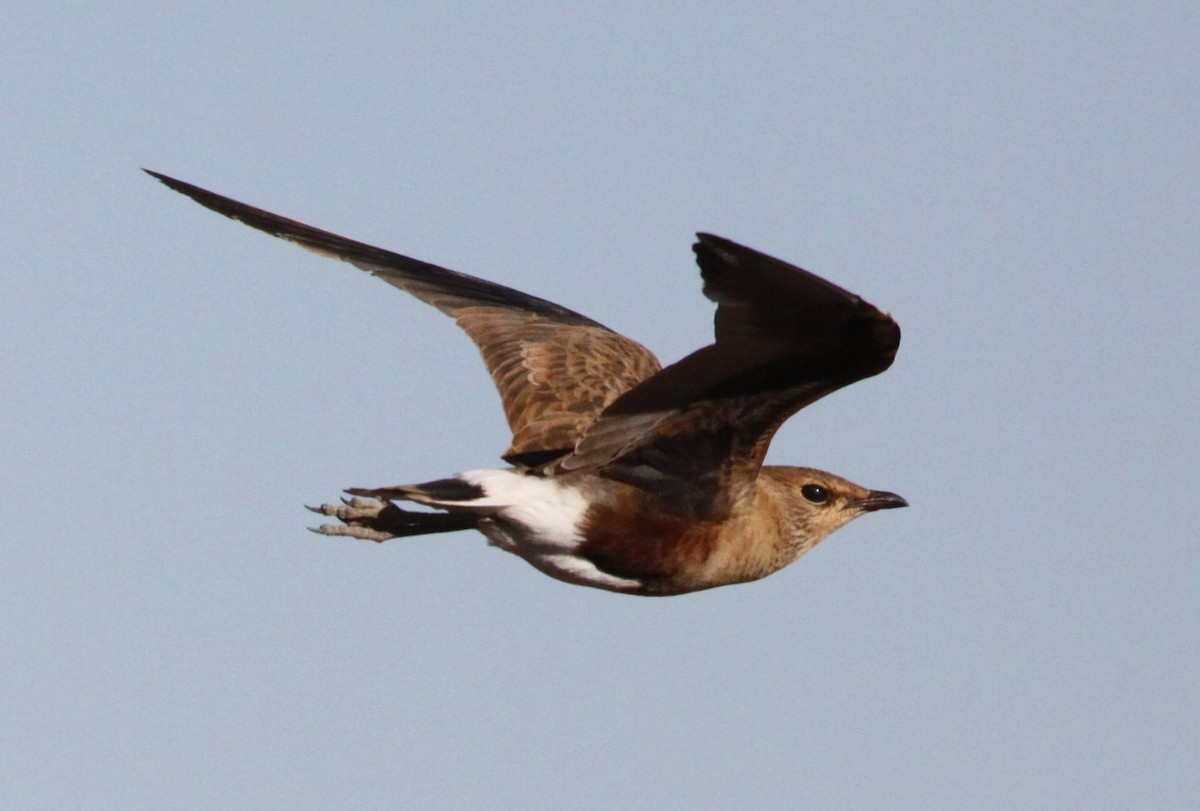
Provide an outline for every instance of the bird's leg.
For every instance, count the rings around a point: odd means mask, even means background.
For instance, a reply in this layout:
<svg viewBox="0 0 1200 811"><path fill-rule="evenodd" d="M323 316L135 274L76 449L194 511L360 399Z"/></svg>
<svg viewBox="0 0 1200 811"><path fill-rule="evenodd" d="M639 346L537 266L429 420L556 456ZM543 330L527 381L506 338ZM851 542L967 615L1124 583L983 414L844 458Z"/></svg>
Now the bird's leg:
<svg viewBox="0 0 1200 811"><path fill-rule="evenodd" d="M355 495L348 499L343 497L341 504L324 504L318 507L306 507L313 512L337 518L343 525L326 524L311 530L324 535L350 537L380 542L394 538L453 531L474 528L479 519L475 514L405 510L385 499ZM371 492L355 488L348 491L352 493Z"/></svg>
<svg viewBox="0 0 1200 811"><path fill-rule="evenodd" d="M389 531L389 508L395 511L404 512L389 502L373 498L352 497L342 499L340 504L323 504L318 507L305 506L311 511L323 515L334 517L343 522L343 525L326 524L310 529L314 532L325 535L351 537L378 542L382 542L399 536L397 532Z"/></svg>

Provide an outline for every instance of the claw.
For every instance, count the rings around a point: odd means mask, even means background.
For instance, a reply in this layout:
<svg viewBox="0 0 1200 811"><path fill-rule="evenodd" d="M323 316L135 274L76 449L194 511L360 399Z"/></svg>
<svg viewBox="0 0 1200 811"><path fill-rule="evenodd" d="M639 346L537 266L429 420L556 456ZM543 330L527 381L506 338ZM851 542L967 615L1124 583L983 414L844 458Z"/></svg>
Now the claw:
<svg viewBox="0 0 1200 811"><path fill-rule="evenodd" d="M329 536L336 536L349 537L381 543L394 537L393 534L360 526L322 525L318 527L307 528L314 533Z"/></svg>

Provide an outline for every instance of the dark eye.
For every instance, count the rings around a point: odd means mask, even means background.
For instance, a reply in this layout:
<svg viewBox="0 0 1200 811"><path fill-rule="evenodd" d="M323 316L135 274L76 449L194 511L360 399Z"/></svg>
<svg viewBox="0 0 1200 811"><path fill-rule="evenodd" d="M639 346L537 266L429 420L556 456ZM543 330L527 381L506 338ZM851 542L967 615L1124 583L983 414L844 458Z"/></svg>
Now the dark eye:
<svg viewBox="0 0 1200 811"><path fill-rule="evenodd" d="M810 483L805 485L801 488L801 492L804 498L815 504L822 504L828 501L829 495L826 489L819 485Z"/></svg>

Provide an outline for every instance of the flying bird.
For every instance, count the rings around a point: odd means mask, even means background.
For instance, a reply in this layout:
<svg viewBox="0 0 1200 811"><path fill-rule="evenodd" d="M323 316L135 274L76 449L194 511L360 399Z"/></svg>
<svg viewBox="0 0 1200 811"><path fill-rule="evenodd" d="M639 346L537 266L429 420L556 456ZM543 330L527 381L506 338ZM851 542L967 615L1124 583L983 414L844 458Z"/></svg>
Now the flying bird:
<svg viewBox="0 0 1200 811"><path fill-rule="evenodd" d="M499 392L512 437L503 468L474 470L419 484L346 490L349 499L308 509L341 521L313 531L380 542L394 538L475 529L496 545L560 581L627 594L665 596L756 580L786 567L834 531L866 512L907 506L906 500L891 492L867 489L830 473L805 467L763 465L769 442L785 420L805 406L844 386L887 370L899 346L900 329L892 318L863 299L805 270L712 234L700 233L693 248L708 298L716 302L715 341L665 368L641 345L574 311L519 291L308 226L146 169L151 176L213 211L320 254L349 262L453 317L477 346ZM407 509L396 502L414 503L431 509Z"/></svg>

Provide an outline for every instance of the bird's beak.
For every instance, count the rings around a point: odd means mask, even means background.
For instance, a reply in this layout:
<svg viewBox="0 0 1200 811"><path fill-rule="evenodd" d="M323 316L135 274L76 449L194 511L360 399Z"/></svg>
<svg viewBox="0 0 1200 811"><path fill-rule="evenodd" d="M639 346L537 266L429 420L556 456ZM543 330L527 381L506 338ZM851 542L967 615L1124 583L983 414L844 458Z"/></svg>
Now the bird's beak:
<svg viewBox="0 0 1200 811"><path fill-rule="evenodd" d="M907 501L897 494L885 491L872 491L864 498L851 503L850 506L865 512L909 506Z"/></svg>

